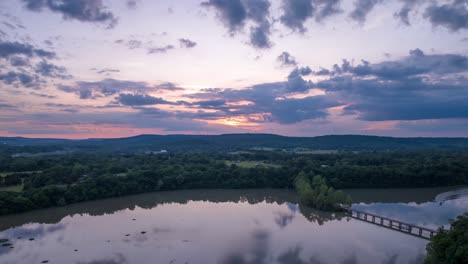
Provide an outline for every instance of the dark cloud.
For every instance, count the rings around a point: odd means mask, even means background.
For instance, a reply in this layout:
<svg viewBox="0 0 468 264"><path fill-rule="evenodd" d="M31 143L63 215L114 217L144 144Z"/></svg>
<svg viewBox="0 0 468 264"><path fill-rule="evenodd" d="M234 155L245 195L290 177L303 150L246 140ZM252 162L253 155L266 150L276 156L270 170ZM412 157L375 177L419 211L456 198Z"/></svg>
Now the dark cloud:
<svg viewBox="0 0 468 264"><path fill-rule="evenodd" d="M30 63L28 59L23 57L17 56L11 56L9 59L11 66L17 67L26 66L30 66Z"/></svg>
<svg viewBox="0 0 468 264"><path fill-rule="evenodd" d="M45 61L42 61L36 65L35 70L36 73L42 76L63 79L69 79L72 77L71 76L67 74L67 71L65 67L57 66L53 64L49 63Z"/></svg>
<svg viewBox="0 0 468 264"><path fill-rule="evenodd" d="M287 27L294 31L302 33L306 32L307 30L304 24L306 23L308 19L315 18L315 21L320 22L333 15L338 14L342 12L341 7L340 9L341 0L283 0L281 10L282 8L282 14L280 18L280 22Z"/></svg>
<svg viewBox="0 0 468 264"><path fill-rule="evenodd" d="M364 23L366 20L367 16L378 3L382 2L382 0L356 0L354 4L354 8L352 12L350 13L350 17L354 20L360 23Z"/></svg>
<svg viewBox="0 0 468 264"><path fill-rule="evenodd" d="M169 104L173 105L177 103L175 103L165 100L162 98L155 97L145 94L129 94L121 93L117 98L116 96L116 100L120 103L127 106L137 106L150 105L165 104Z"/></svg>
<svg viewBox="0 0 468 264"><path fill-rule="evenodd" d="M452 118L468 118L468 81L465 76L468 71L468 57L454 54L444 54L426 55L420 49L410 51L409 56L393 61L386 61L374 64L364 61L359 65L353 66L344 63L333 71L330 78L318 82L313 86L325 90L328 97L333 97L340 101L349 102L344 109L346 114L356 114L360 119L368 121L403 120L445 119Z"/></svg>
<svg viewBox="0 0 468 264"><path fill-rule="evenodd" d="M63 18L66 19L73 20L73 19L84 22L102 23L107 24L107 28L113 28L116 24L118 19L114 15L112 12L108 11L101 0L53 0L55 1L47 0L21 0L25 3L25 7L29 10L39 12L45 9L62 14Z"/></svg>
<svg viewBox="0 0 468 264"><path fill-rule="evenodd" d="M313 17L314 13L314 7L311 0L283 0L282 5L282 9L283 13L281 17L280 16L280 21L286 26L291 29L295 31L304 32L306 31L304 24L306 20Z"/></svg>
<svg viewBox="0 0 468 264"><path fill-rule="evenodd" d="M308 66L304 67L302 67L298 69L300 73L302 76L306 76L312 73L312 71L310 67Z"/></svg>
<svg viewBox="0 0 468 264"><path fill-rule="evenodd" d="M12 42L0 41L0 58L9 58L10 56L19 55L23 55L32 57L35 56L43 58L49 58L47 59L55 58L56 56L54 52L48 51L41 49L36 48L33 46L29 44L22 43L16 42Z"/></svg>
<svg viewBox="0 0 468 264"><path fill-rule="evenodd" d="M346 73L350 73L359 76L373 76L385 79L399 79L406 78L417 75L431 74L435 74L439 75L460 73L468 71L468 57L463 55L451 54L443 54L427 55L419 49L409 51L410 56L408 56L396 61L387 61L380 63L372 64L364 60L359 64L355 66L351 66L347 60L343 60L342 65L334 65L332 70L323 69L319 72L315 72L316 75L337 75Z"/></svg>
<svg viewBox="0 0 468 264"><path fill-rule="evenodd" d="M215 8L221 21L225 24L231 34L233 34L244 27L245 21L247 17L247 11L241 0L210 0L205 2L201 3L202 6Z"/></svg>
<svg viewBox="0 0 468 264"><path fill-rule="evenodd" d="M302 77L302 73L301 70L296 68L289 74L287 83L286 84L287 90L290 92L304 92L310 89L312 85L312 83L304 80Z"/></svg>
<svg viewBox="0 0 468 264"><path fill-rule="evenodd" d="M250 32L250 42L253 47L261 49L266 49L272 47L273 43L270 40L270 24L261 24L263 25L256 26L251 27Z"/></svg>
<svg viewBox="0 0 468 264"><path fill-rule="evenodd" d="M283 52L277 57L277 61L283 66L296 66L297 64L296 59L291 55L287 52Z"/></svg>
<svg viewBox="0 0 468 264"><path fill-rule="evenodd" d="M32 88L39 88L40 86L40 81L37 75L30 75L26 73L21 72L9 71L10 72L2 73L0 71L0 81L2 81L6 84L10 85L14 85L16 87L25 86L23 87Z"/></svg>
<svg viewBox="0 0 468 264"><path fill-rule="evenodd" d="M425 10L424 17L427 18L431 22L433 26L440 26L445 27L452 31L458 31L464 29L468 29L468 2L465 0L454 0L450 3L439 5L435 1Z"/></svg>
<svg viewBox="0 0 468 264"><path fill-rule="evenodd" d="M402 0L403 4L403 5L399 11L394 14L395 17L399 19L402 23L408 26L410 25L410 17L409 19L410 12L412 12L414 8L426 1L427 0Z"/></svg>
<svg viewBox="0 0 468 264"><path fill-rule="evenodd" d="M217 11L218 17L228 30L231 35L232 36L244 29L247 22L251 21L254 25L250 26L250 33L249 37L251 45L256 48L263 49L269 48L273 45L270 39L271 32L270 11L270 0L208 0L200 5L213 8Z"/></svg>
<svg viewBox="0 0 468 264"><path fill-rule="evenodd" d="M192 48L196 46L197 44L197 43L189 39L181 38L180 40L179 38L179 43L182 48Z"/></svg>

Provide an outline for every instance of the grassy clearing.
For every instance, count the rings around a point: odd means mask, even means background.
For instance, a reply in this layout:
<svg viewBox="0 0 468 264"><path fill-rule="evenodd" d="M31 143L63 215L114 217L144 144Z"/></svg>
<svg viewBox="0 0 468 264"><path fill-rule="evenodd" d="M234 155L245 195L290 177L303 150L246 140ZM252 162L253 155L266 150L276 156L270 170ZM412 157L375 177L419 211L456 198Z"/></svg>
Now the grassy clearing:
<svg viewBox="0 0 468 264"><path fill-rule="evenodd" d="M270 147L254 147L252 148L251 149L251 150L260 151L274 151L281 150L283 149L279 149Z"/></svg>
<svg viewBox="0 0 468 264"><path fill-rule="evenodd" d="M0 191L9 192L22 192L23 190L23 185L21 184L22 185L17 185L4 187L0 187Z"/></svg>
<svg viewBox="0 0 468 264"><path fill-rule="evenodd" d="M294 150L293 152L296 154L336 154L339 152L336 150Z"/></svg>
<svg viewBox="0 0 468 264"><path fill-rule="evenodd" d="M225 164L228 166L235 165L242 168L254 168L258 167L275 168L280 168L281 166L282 165L267 163L259 161L242 161L238 162L232 161L225 161Z"/></svg>

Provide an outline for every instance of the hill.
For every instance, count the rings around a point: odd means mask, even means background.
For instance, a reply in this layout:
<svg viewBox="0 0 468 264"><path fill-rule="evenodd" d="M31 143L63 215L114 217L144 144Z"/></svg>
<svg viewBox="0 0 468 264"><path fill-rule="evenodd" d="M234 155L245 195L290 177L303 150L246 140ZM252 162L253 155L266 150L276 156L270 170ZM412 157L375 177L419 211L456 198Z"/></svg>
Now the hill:
<svg viewBox="0 0 468 264"><path fill-rule="evenodd" d="M83 140L49 139L14 137L0 137L0 147L17 150L21 147L24 151L41 150L53 151L58 149L127 152L154 151L164 149L170 151L233 151L260 148L294 150L295 149L322 150L355 151L382 151L405 150L452 150L468 148L468 138L402 138L356 135L333 135L313 137L291 137L269 134L224 134L220 135L141 135L132 137L111 139L87 139Z"/></svg>

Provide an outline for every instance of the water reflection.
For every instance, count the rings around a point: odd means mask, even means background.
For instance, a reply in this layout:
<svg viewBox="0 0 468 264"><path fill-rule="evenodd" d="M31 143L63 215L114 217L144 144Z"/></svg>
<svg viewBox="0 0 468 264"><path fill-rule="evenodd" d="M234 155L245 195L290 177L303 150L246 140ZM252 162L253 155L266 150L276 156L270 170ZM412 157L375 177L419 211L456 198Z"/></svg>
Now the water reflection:
<svg viewBox="0 0 468 264"><path fill-rule="evenodd" d="M61 208L44 210L0 218L0 238L8 238L14 248L0 247L0 263L39 263L44 260L50 263L72 263L81 264L116 263L120 264L135 263L220 263L234 264L275 263L283 264L290 263L422 263L427 241L346 217L342 214L330 214L297 205L295 192L280 190L213 190L209 191L187 191L150 194L79 204ZM400 219L405 215L412 222L423 221L433 225L447 221L447 216L459 212L461 207L467 208L466 203L454 199L440 206L427 200L419 203L359 203L354 205L364 210L385 214Z"/></svg>
<svg viewBox="0 0 468 264"><path fill-rule="evenodd" d="M442 203L434 201L427 201L423 203L409 202L411 203L364 203L354 204L352 207L357 210L368 212L383 216L426 227L436 229L441 226L448 227L449 225L449 219L454 219L459 215L468 211L468 196L458 196L457 199L446 200Z"/></svg>

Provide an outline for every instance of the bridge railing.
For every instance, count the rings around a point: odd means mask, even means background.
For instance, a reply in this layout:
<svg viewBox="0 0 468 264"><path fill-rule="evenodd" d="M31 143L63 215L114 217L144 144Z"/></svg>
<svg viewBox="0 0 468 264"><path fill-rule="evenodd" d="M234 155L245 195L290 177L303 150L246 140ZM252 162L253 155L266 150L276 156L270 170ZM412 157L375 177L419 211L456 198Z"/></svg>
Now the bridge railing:
<svg viewBox="0 0 468 264"><path fill-rule="evenodd" d="M406 223L402 221L389 218L370 213L365 212L353 209L349 207L345 206L340 206L350 217L371 223L380 226L388 228L425 239L429 239L439 232L429 228L417 226L413 224Z"/></svg>

